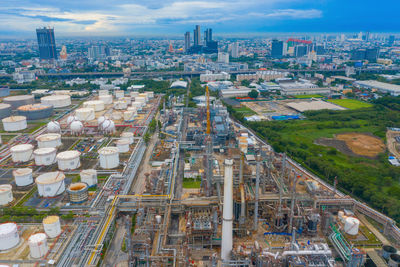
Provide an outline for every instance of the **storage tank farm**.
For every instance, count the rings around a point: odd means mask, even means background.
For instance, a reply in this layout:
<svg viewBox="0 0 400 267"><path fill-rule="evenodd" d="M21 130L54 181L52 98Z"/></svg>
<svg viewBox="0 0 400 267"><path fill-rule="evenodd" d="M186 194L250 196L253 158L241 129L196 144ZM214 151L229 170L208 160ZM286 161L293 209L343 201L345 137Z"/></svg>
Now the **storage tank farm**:
<svg viewBox="0 0 400 267"><path fill-rule="evenodd" d="M60 235L62 231L61 227L60 218L57 216L53 216L55 215L51 216L48 216L43 219L43 227L46 234L49 238L55 238Z"/></svg>
<svg viewBox="0 0 400 267"><path fill-rule="evenodd" d="M53 114L53 106L48 104L31 104L27 105L21 106L17 108L18 115L27 117L27 120L37 120L51 117Z"/></svg>
<svg viewBox="0 0 400 267"><path fill-rule="evenodd" d="M18 245L20 241L17 224L15 223L2 223L4 224L0 224L0 251L4 251L12 248Z"/></svg>
<svg viewBox="0 0 400 267"><path fill-rule="evenodd" d="M49 96L45 96L40 99L42 104L52 105L55 108L62 108L67 107L71 105L71 97L68 95L51 95Z"/></svg>
<svg viewBox="0 0 400 267"><path fill-rule="evenodd" d="M11 105L11 109L15 111L18 107L31 104L34 104L35 100L33 95L18 95L16 96L12 96L6 97L3 99L3 103Z"/></svg>
<svg viewBox="0 0 400 267"><path fill-rule="evenodd" d="M33 179L33 172L31 168L17 168L19 169L14 169L12 173L13 173L14 178L16 186L22 187L27 186L33 184L34 180Z"/></svg>
<svg viewBox="0 0 400 267"><path fill-rule="evenodd" d="M27 128L27 118L24 116L12 116L2 119L3 127L4 130L10 132L14 132L23 130Z"/></svg>

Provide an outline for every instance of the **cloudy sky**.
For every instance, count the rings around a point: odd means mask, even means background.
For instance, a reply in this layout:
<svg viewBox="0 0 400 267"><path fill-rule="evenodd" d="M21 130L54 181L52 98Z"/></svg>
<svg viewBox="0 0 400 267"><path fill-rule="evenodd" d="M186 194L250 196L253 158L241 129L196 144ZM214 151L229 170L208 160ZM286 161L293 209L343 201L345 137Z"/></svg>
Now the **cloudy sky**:
<svg viewBox="0 0 400 267"><path fill-rule="evenodd" d="M400 21L397 14L400 9L400 0L242 0L93 0L0 0L0 36L5 37L21 36L34 37L34 28L44 26L55 26L57 36L111 36L126 35L130 36L139 35L175 35L193 29L193 25L198 24L204 27L212 27L215 33L234 34L245 34L277 32L355 32L360 31L383 32L400 32Z"/></svg>

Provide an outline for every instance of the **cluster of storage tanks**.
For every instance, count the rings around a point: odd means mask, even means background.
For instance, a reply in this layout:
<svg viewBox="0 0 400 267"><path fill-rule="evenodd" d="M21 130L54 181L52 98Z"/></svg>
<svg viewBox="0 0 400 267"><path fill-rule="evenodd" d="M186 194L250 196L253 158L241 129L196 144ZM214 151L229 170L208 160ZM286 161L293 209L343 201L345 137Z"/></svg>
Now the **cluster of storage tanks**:
<svg viewBox="0 0 400 267"><path fill-rule="evenodd" d="M58 216L48 216L42 221L44 233L43 232L32 234L27 240L30 252L30 257L34 259L38 259L43 257L49 252L49 247L47 241L48 238L52 239L58 237L62 232L60 220ZM8 222L10 223L6 223L0 224L0 251L4 251L9 250L14 248L20 244L24 241L20 236L18 229L17 223Z"/></svg>
<svg viewBox="0 0 400 267"><path fill-rule="evenodd" d="M344 226L344 228L343 229L346 234L352 235L354 236L358 234L360 222L358 219L353 216L353 214L348 213L345 211L339 211L338 214L338 218L340 221Z"/></svg>

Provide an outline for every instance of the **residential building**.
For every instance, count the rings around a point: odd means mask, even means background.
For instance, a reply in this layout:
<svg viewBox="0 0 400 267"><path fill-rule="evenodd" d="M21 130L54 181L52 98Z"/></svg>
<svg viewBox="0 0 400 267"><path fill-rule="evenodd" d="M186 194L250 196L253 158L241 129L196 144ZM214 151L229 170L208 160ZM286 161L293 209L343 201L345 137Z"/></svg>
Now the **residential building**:
<svg viewBox="0 0 400 267"><path fill-rule="evenodd" d="M274 40L272 41L271 52L271 57L274 58L281 58L283 57L283 53L284 47L283 41Z"/></svg>
<svg viewBox="0 0 400 267"><path fill-rule="evenodd" d="M232 48L231 53L232 58L238 58L239 56L239 42L235 42L232 44Z"/></svg>
<svg viewBox="0 0 400 267"><path fill-rule="evenodd" d="M227 63L225 64L229 63L229 54L224 52L219 52L218 55L218 62L223 63Z"/></svg>

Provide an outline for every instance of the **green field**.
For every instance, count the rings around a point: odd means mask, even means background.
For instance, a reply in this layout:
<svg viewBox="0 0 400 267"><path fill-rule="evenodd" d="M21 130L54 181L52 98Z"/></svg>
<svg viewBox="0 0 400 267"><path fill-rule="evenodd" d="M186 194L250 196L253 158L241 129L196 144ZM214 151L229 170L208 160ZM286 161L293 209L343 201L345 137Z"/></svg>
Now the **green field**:
<svg viewBox="0 0 400 267"><path fill-rule="evenodd" d="M381 212L385 213L395 220L400 222L400 185L398 177L400 177L400 167L394 167L387 162L387 152L379 154L377 158L369 158L345 154L332 147L315 144L316 140L322 137L329 138L334 138L335 134L352 132L369 133L378 137L385 141L386 127L398 127L400 120L400 98L385 98L375 100L375 104L368 108L351 110L337 111L326 110L304 112L307 119L296 121L272 121L250 122L245 121L242 116L230 107L228 109L234 117L257 132L259 136L268 141L277 152L285 152L292 158L311 171L330 183L337 177L339 187L346 193L363 200ZM371 104L360 102L364 104Z"/></svg>
<svg viewBox="0 0 400 267"><path fill-rule="evenodd" d="M294 98L301 99L316 98L323 98L323 96L322 95L314 94L310 94L308 95L294 95Z"/></svg>
<svg viewBox="0 0 400 267"><path fill-rule="evenodd" d="M369 103L357 100L351 99L330 99L327 101L337 105L342 106L342 107L354 110L355 109L365 108L372 107L373 105Z"/></svg>
<svg viewBox="0 0 400 267"><path fill-rule="evenodd" d="M183 188L192 189L196 189L200 188L201 184L201 179L196 179L196 180L192 178L184 178L183 181L183 185L182 183Z"/></svg>
<svg viewBox="0 0 400 267"><path fill-rule="evenodd" d="M256 114L256 112L255 112L251 109L247 107L242 105L242 106L238 108L234 108L235 111L243 115L244 116L251 116Z"/></svg>

